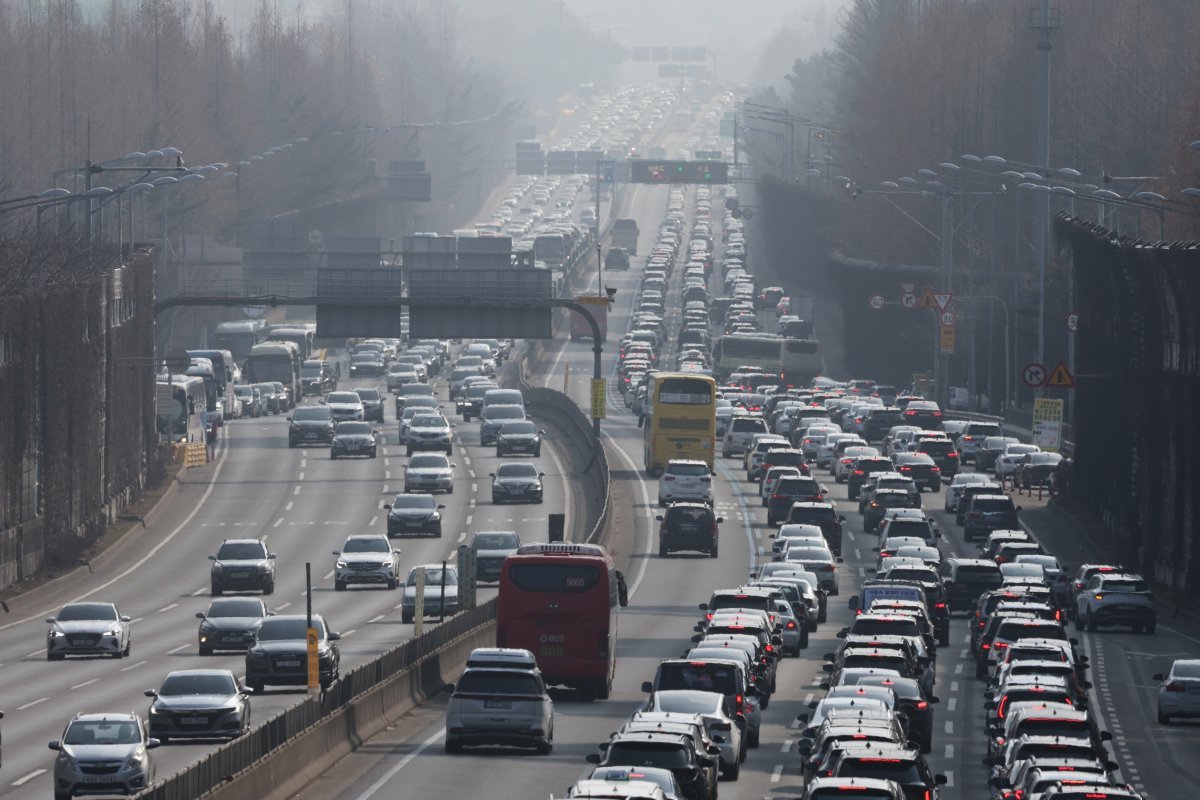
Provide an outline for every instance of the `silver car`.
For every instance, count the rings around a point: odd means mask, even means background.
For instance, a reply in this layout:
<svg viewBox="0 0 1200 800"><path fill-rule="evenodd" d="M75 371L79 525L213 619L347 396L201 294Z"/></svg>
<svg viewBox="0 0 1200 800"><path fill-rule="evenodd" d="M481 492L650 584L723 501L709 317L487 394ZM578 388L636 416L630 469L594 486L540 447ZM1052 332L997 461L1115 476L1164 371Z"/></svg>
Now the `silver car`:
<svg viewBox="0 0 1200 800"><path fill-rule="evenodd" d="M115 604L99 602L79 602L65 605L58 615L46 620L50 627L47 634L47 661L63 660L66 655L110 655L117 659L130 655L131 640L130 617L121 615Z"/></svg>
<svg viewBox="0 0 1200 800"><path fill-rule="evenodd" d="M1158 721L1162 724L1169 724L1174 717L1200 717L1200 659L1180 659L1173 662L1171 669L1165 675L1161 673L1152 676L1160 683L1158 695Z"/></svg>
<svg viewBox="0 0 1200 800"><path fill-rule="evenodd" d="M413 623L415 616L419 574L424 572L423 608L424 617L440 616L443 612L447 617L458 612L458 587L459 583L457 568L453 566L445 566L441 563L433 563L414 567L410 570L405 583L401 612L402 623Z"/></svg>
<svg viewBox="0 0 1200 800"><path fill-rule="evenodd" d="M350 583L364 583L382 585L391 591L398 587L399 550L392 548L386 535L365 534L348 536L341 550L332 551L336 558L334 574L334 587L336 591L344 591Z"/></svg>
<svg viewBox="0 0 1200 800"><path fill-rule="evenodd" d="M458 465L449 461L445 454L424 453L413 455L405 467L404 493L425 492L440 492L453 493L454 487L453 469Z"/></svg>
<svg viewBox="0 0 1200 800"><path fill-rule="evenodd" d="M365 417L365 410L362 400L355 391L339 391L329 393L321 402L330 409L334 422L347 421L363 421Z"/></svg>
<svg viewBox="0 0 1200 800"><path fill-rule="evenodd" d="M55 800L81 795L135 794L152 785L155 779L155 767L149 751L159 746L159 740L150 738L139 716L131 713L76 714L68 724L61 739L49 742L49 749L59 752L54 764Z"/></svg>
<svg viewBox="0 0 1200 800"><path fill-rule="evenodd" d="M448 455L453 451L451 427L454 427L439 413L417 413L410 421L405 431L406 454L411 456L413 452L420 450L441 450Z"/></svg>

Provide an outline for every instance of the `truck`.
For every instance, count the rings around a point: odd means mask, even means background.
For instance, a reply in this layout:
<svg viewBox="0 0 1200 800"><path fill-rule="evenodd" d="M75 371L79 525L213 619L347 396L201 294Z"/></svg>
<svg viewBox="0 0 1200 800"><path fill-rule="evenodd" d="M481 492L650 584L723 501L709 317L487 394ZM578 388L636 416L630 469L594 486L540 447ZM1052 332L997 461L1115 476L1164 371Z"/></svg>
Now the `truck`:
<svg viewBox="0 0 1200 800"><path fill-rule="evenodd" d="M637 246L639 231L636 219L616 219L613 225L612 234L612 247L619 247L625 249L628 254L632 256L637 255Z"/></svg>
<svg viewBox="0 0 1200 800"><path fill-rule="evenodd" d="M605 340L607 335L607 322L608 298L595 295L577 295L575 301L588 307L595 318L600 330L601 341ZM569 313L571 317L571 327L570 336L571 340L592 339L592 329L586 318L573 310Z"/></svg>

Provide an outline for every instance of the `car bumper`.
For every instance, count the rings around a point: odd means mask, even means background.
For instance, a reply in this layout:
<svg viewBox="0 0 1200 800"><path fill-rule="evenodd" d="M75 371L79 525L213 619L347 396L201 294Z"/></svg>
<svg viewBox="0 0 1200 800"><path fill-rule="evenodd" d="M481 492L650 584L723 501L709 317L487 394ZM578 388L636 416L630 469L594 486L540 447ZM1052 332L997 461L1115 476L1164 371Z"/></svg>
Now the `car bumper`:
<svg viewBox="0 0 1200 800"><path fill-rule="evenodd" d="M712 490L704 491L699 490L685 491L659 490L659 502L692 501L703 502L711 505L714 499Z"/></svg>
<svg viewBox="0 0 1200 800"><path fill-rule="evenodd" d="M505 491L494 489L492 491L492 499L494 503L501 502L540 501L543 499L543 491L538 489L519 491Z"/></svg>
<svg viewBox="0 0 1200 800"><path fill-rule="evenodd" d="M335 580L344 584L367 584L384 585L397 579L394 570L379 568L372 571L364 570L356 570L347 568L335 571Z"/></svg>
<svg viewBox="0 0 1200 800"><path fill-rule="evenodd" d="M539 444L533 442L523 441L516 441L498 440L496 444L498 449L502 449L505 453L510 454L524 453L533 454L537 452L540 448Z"/></svg>
<svg viewBox="0 0 1200 800"><path fill-rule="evenodd" d="M252 668L248 667L246 671L246 684L258 683L274 686L307 686L308 675L305 669L298 670L278 671L268 668ZM322 683L327 683L333 679L333 669L331 665L322 664L319 671L319 678ZM300 663L304 664L304 654L298 655Z"/></svg>
<svg viewBox="0 0 1200 800"><path fill-rule="evenodd" d="M447 439L409 439L405 444L407 448L414 451L429 450L445 451L451 447L451 442Z"/></svg>
<svg viewBox="0 0 1200 800"><path fill-rule="evenodd" d="M428 479L424 480L412 479L406 479L404 486L405 488L405 493L424 491L434 492L439 491L449 492L453 487L453 479Z"/></svg>
<svg viewBox="0 0 1200 800"><path fill-rule="evenodd" d="M295 443L305 443L309 442L331 444L333 437L332 431L324 433L303 433L289 434L289 441Z"/></svg>
<svg viewBox="0 0 1200 800"><path fill-rule="evenodd" d="M1144 624L1156 621L1156 614L1154 608L1142 607L1102 607L1094 610L1088 621L1100 625Z"/></svg>
<svg viewBox="0 0 1200 800"><path fill-rule="evenodd" d="M134 794L146 788L148 784L147 775L144 769L135 770L122 770L110 774L96 775L56 770L54 784L56 793L78 795L109 795L120 794L129 795Z"/></svg>
<svg viewBox="0 0 1200 800"><path fill-rule="evenodd" d="M249 649L256 641L254 632L238 633L217 633L198 637L198 646L214 650L232 650L243 651Z"/></svg>
<svg viewBox="0 0 1200 800"><path fill-rule="evenodd" d="M121 652L123 647L119 636L79 636L75 637L68 635L47 641L47 654L62 655L109 655Z"/></svg>
<svg viewBox="0 0 1200 800"><path fill-rule="evenodd" d="M149 722L150 736L160 738L182 739L186 738L207 739L239 736L245 726L245 720L236 714L229 714L214 718L210 712L199 711L194 714L180 713L159 716L151 715ZM202 724L189 724L185 721L189 718L204 719Z"/></svg>
<svg viewBox="0 0 1200 800"><path fill-rule="evenodd" d="M479 745L492 745L532 747L548 738L545 729L532 727L494 728L459 727L446 727L446 742L468 746Z"/></svg>
<svg viewBox="0 0 1200 800"><path fill-rule="evenodd" d="M1171 716L1200 717L1200 691L1194 692L1160 692L1158 698L1158 713Z"/></svg>
<svg viewBox="0 0 1200 800"><path fill-rule="evenodd" d="M437 599L431 600L427 599L424 604L423 614L426 618L439 615L444 610L445 615L451 615L458 612L458 604L457 600L452 601L448 600L443 606ZM402 607L402 611L409 615L415 614L415 606L407 601Z"/></svg>
<svg viewBox="0 0 1200 800"><path fill-rule="evenodd" d="M348 456L373 456L376 452L376 446L355 446L351 447L335 445L331 447L331 455Z"/></svg>
<svg viewBox="0 0 1200 800"><path fill-rule="evenodd" d="M223 590L244 591L261 590L273 583L273 576L268 573L251 573L247 575L231 574L212 575L211 580L212 586Z"/></svg>
<svg viewBox="0 0 1200 800"><path fill-rule="evenodd" d="M414 535L425 535L436 534L440 532L440 524L435 522L423 521L418 523L398 522L389 518L387 525L387 532L389 537L398 537Z"/></svg>

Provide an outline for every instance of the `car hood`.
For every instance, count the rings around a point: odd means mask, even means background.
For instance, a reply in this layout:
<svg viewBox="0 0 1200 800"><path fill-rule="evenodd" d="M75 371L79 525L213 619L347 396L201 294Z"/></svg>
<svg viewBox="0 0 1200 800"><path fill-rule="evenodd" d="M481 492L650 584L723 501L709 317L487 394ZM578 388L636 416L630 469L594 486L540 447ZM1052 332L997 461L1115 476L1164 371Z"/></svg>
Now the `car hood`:
<svg viewBox="0 0 1200 800"><path fill-rule="evenodd" d="M419 519L431 518L437 515L437 511L433 509L398 509L394 508L389 511L389 516L396 518Z"/></svg>
<svg viewBox="0 0 1200 800"><path fill-rule="evenodd" d="M410 468L406 471L406 475L426 478L433 477L450 477L452 473L449 468Z"/></svg>
<svg viewBox="0 0 1200 800"><path fill-rule="evenodd" d="M378 564L382 563L391 564L391 557L388 553L368 552L357 552L355 553L344 553L339 556L339 560L349 563L359 563Z"/></svg>
<svg viewBox="0 0 1200 800"><path fill-rule="evenodd" d="M440 583L426 584L424 595L427 600L439 600L442 595L442 587ZM445 597L448 599L456 598L458 593L458 584L447 584L445 587ZM415 585L405 586L404 597L407 600L414 600L417 594Z"/></svg>
<svg viewBox="0 0 1200 800"><path fill-rule="evenodd" d="M520 487L530 487L538 484L540 480L536 477L497 477L493 479L493 485L497 485L511 488Z"/></svg>
<svg viewBox="0 0 1200 800"><path fill-rule="evenodd" d="M66 634L81 633L94 633L99 634L120 627L121 623L114 620L79 620L77 621L61 621L54 623L54 628Z"/></svg>
<svg viewBox="0 0 1200 800"><path fill-rule="evenodd" d="M125 761L142 745L138 744L76 744L68 745L64 744L61 750L77 762L100 761Z"/></svg>
<svg viewBox="0 0 1200 800"><path fill-rule="evenodd" d="M153 710L182 710L226 708L238 703L237 695L221 694L203 694L201 695L182 695L160 696L155 699L152 705Z"/></svg>
<svg viewBox="0 0 1200 800"><path fill-rule="evenodd" d="M242 631L256 629L261 625L263 619L255 617L219 617L215 618L206 618L201 624L206 625L217 631Z"/></svg>
<svg viewBox="0 0 1200 800"><path fill-rule="evenodd" d="M266 559L222 559L214 562L214 565L218 565L224 568L239 569L251 569L269 566L269 561Z"/></svg>
<svg viewBox="0 0 1200 800"><path fill-rule="evenodd" d="M359 444L364 443L371 443L375 441L374 436L367 434L344 434L335 436L334 442Z"/></svg>
<svg viewBox="0 0 1200 800"><path fill-rule="evenodd" d="M297 419L294 419L291 424L295 427L323 427L327 428L332 426L332 420Z"/></svg>
<svg viewBox="0 0 1200 800"><path fill-rule="evenodd" d="M493 550L476 550L476 558L495 559L502 559L517 552L515 548L509 548L511 549Z"/></svg>
<svg viewBox="0 0 1200 800"><path fill-rule="evenodd" d="M412 433L417 433L425 435L437 434L449 436L450 432L449 428L441 427L420 427L409 424L407 430Z"/></svg>
<svg viewBox="0 0 1200 800"><path fill-rule="evenodd" d="M274 640L256 643L251 652L268 655L299 653L307 653L307 643L303 640ZM328 647L325 642L321 642L318 649L322 652L326 651Z"/></svg>

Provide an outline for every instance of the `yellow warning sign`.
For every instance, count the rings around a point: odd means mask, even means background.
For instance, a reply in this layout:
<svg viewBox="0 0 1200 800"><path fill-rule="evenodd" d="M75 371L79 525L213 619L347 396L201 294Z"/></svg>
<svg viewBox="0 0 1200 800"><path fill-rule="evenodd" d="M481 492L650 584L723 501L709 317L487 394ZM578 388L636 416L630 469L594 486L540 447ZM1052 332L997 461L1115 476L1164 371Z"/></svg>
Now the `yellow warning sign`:
<svg viewBox="0 0 1200 800"><path fill-rule="evenodd" d="M315 690L320 686L319 665L319 630L314 627L309 627L306 632L307 656L307 685L309 690Z"/></svg>
<svg viewBox="0 0 1200 800"><path fill-rule="evenodd" d="M1044 386L1052 388L1075 388L1076 384L1075 380L1063 360L1060 359L1052 371Z"/></svg>
<svg viewBox="0 0 1200 800"><path fill-rule="evenodd" d="M939 308L939 305L931 289L926 288L920 298L917 304L917 307L922 308Z"/></svg>
<svg viewBox="0 0 1200 800"><path fill-rule="evenodd" d="M606 416L606 382L603 378L593 378L591 384L591 417L594 419L604 419Z"/></svg>
<svg viewBox="0 0 1200 800"><path fill-rule="evenodd" d="M955 327L942 325L940 329L940 353L948 355L955 353L956 336Z"/></svg>
<svg viewBox="0 0 1200 800"><path fill-rule="evenodd" d="M606 306L610 304L607 296L581 295L576 298L576 301L584 305L595 305Z"/></svg>

